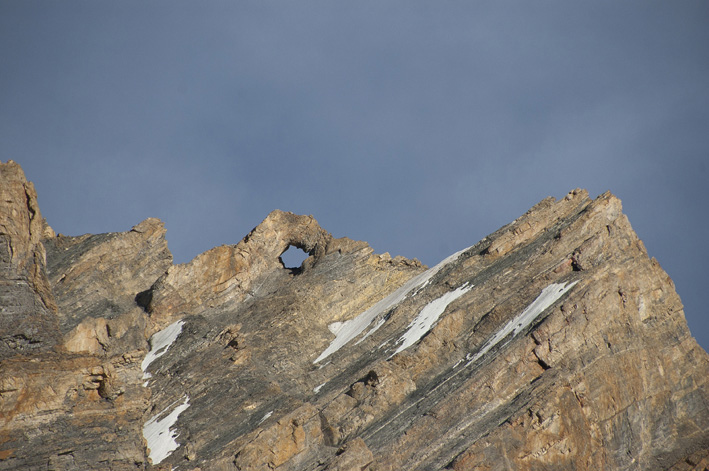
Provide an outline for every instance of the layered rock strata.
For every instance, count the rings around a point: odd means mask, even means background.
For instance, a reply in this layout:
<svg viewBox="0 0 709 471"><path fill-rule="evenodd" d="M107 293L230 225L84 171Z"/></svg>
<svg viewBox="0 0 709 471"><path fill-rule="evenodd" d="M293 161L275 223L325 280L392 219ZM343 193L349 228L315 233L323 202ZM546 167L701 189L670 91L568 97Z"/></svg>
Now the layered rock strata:
<svg viewBox="0 0 709 471"><path fill-rule="evenodd" d="M0 166L0 251L0 304L2 311L0 318L0 359L19 353L40 352L49 350L59 341L56 308L45 272L46 258L45 250L41 240L45 233L50 234L51 230L42 218L37 202L37 195L32 183L27 181L21 167L12 161Z"/></svg>
<svg viewBox="0 0 709 471"><path fill-rule="evenodd" d="M149 219L125 233L73 237L55 236L39 215L35 193L16 164L2 164L1 236L4 245L0 383L0 469L207 469L350 470L449 469L453 470L562 469L703 470L709 460L709 357L692 338L671 279L647 253L622 212L620 201L609 193L592 200L578 189L558 201L550 197L510 224L429 269L414 260L375 254L366 243L334 238L311 217L275 211L238 244L214 248L184 265L172 265L161 222ZM279 257L292 245L310 254L299 269L285 268Z"/></svg>
<svg viewBox="0 0 709 471"><path fill-rule="evenodd" d="M150 392L142 386L141 363L146 351L147 316L135 302L135 293L148 288L172 263L161 222L149 219L126 233L76 237L57 236L41 217L34 188L26 179L19 165L11 161L0 165L0 249L3 253L0 284L0 469L44 470L53 469L142 469L148 466L142 434L142 419L149 402Z"/></svg>

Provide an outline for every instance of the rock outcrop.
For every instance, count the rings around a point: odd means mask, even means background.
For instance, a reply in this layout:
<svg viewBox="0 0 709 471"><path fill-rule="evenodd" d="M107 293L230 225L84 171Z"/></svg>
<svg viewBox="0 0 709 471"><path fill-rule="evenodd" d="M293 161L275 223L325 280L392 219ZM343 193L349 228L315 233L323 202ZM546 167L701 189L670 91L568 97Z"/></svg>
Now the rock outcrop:
<svg viewBox="0 0 709 471"><path fill-rule="evenodd" d="M47 255L47 274L52 287L52 294L58 307L61 334L65 340L64 345L69 351L99 354L119 354L144 346L147 323L145 313L136 303L136 294L146 290L172 265L172 256L168 250L163 223L156 219L147 219L125 233L113 233L75 237L57 236L43 240Z"/></svg>
<svg viewBox="0 0 709 471"><path fill-rule="evenodd" d="M609 193L592 200L578 189L558 201L550 197L510 224L429 269L414 260L375 254L366 243L332 237L311 217L275 211L238 244L214 248L186 264L172 265L161 222L150 218L124 233L67 237L54 234L40 216L34 190L15 163L2 164L2 206L0 212L2 315L0 322L0 469L367 470L432 469L468 470L549 469L705 470L709 461L709 357L692 338L671 280L645 249L622 212L620 201ZM310 254L299 268L286 268L279 258L292 245Z"/></svg>
<svg viewBox="0 0 709 471"><path fill-rule="evenodd" d="M145 313L135 302L135 293L147 289L172 263L161 222L154 220L145 221L126 233L76 237L57 236L41 217L34 189L15 162L0 164L0 248L2 252L0 286L0 469L139 469L147 466L142 429L142 418L149 403L149 391L142 386L141 361L145 357L147 321Z"/></svg>
<svg viewBox="0 0 709 471"><path fill-rule="evenodd" d="M47 351L59 341L56 308L45 272L46 256L44 246L40 241L44 233L50 234L51 230L42 218L37 202L37 196L33 184L27 181L21 167L12 161L0 166L0 233L0 304L2 311L0 318L0 359L18 353Z"/></svg>

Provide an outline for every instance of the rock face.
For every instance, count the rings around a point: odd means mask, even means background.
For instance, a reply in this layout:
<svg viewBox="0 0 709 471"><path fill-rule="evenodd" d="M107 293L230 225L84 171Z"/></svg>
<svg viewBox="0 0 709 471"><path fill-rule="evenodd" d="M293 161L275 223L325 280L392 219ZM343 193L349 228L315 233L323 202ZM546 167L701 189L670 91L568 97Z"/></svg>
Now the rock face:
<svg viewBox="0 0 709 471"><path fill-rule="evenodd" d="M145 355L146 315L135 303L135 293L148 288L172 263L161 222L149 219L126 233L76 237L56 236L41 217L34 189L16 163L0 164L0 205L0 248L2 252L0 288L0 469L139 469L147 466L142 433L142 418L148 405L149 391L142 387L140 363Z"/></svg>
<svg viewBox="0 0 709 471"><path fill-rule="evenodd" d="M36 352L46 351L51 348L59 341L56 309L45 272L46 256L44 246L40 241L44 231L52 232L42 219L37 202L37 196L32 182L27 182L20 166L12 162L0 166L0 263L0 304L2 311L0 318L0 359L15 353Z"/></svg>
<svg viewBox="0 0 709 471"><path fill-rule="evenodd" d="M709 357L692 339L671 280L646 252L621 210L620 200L607 193L592 201L584 191L575 190L561 200L546 199L509 225L428 269L415 260L375 254L366 243L334 238L311 217L275 211L238 244L214 248L184 265L172 265L161 222L150 218L126 233L57 237L40 217L34 190L16 163L1 164L0 277L0 469L365 470L436 469L463 470L553 469L706 470L709 463ZM299 269L285 268L279 257L292 245L310 254Z"/></svg>

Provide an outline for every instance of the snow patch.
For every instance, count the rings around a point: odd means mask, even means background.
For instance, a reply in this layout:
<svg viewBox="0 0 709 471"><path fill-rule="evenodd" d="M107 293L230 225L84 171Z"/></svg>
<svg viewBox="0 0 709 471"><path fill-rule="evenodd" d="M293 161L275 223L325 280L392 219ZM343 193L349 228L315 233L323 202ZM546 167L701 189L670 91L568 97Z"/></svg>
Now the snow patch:
<svg viewBox="0 0 709 471"><path fill-rule="evenodd" d="M332 343L312 363L318 363L334 353L362 333L371 323L378 316L387 312L404 300L411 293L416 294L424 288L437 273L447 265L456 260L468 247L451 255L432 268L414 277L396 290L356 317L348 321L331 323L328 327L336 336ZM378 329L385 322L379 321L373 330Z"/></svg>
<svg viewBox="0 0 709 471"><path fill-rule="evenodd" d="M151 374L146 371L152 362L161 356L164 355L177 338L181 332L185 321L179 320L153 335L150 340L151 349L144 359L141 365L143 373L143 379L147 379L151 378ZM143 384L146 386L147 382Z"/></svg>
<svg viewBox="0 0 709 471"><path fill-rule="evenodd" d="M415 343L423 337L432 327L442 313L444 312L448 305L470 290L473 286L466 283L455 290L447 293L431 302L424 307L410 324L405 334L399 339L402 343L392 356L397 354Z"/></svg>
<svg viewBox="0 0 709 471"><path fill-rule="evenodd" d="M171 428L175 423L181 413L189 407L189 395L182 404L173 409L168 415L160 419L176 402L172 404L146 422L143 428L143 434L149 450L149 457L154 465L158 464L171 454L175 450L179 447L175 440L179 433Z"/></svg>
<svg viewBox="0 0 709 471"><path fill-rule="evenodd" d="M518 315L508 323L501 329L481 348L479 352L470 358L466 366L471 364L484 355L492 348L505 338L511 333L513 338L521 331L525 329L530 325L549 307L553 304L564 294L577 284L578 280L571 283L558 284L556 283L550 285L543 289L540 295Z"/></svg>
<svg viewBox="0 0 709 471"><path fill-rule="evenodd" d="M313 389L313 391L316 395L326 383L323 383Z"/></svg>
<svg viewBox="0 0 709 471"><path fill-rule="evenodd" d="M386 322L386 318L382 317L377 322L368 332L355 343L355 345L357 345L363 341L368 337L375 332Z"/></svg>
<svg viewBox="0 0 709 471"><path fill-rule="evenodd" d="M334 322L330 324L329 323L328 328L333 334L337 335L337 334L343 326L343 322Z"/></svg>
<svg viewBox="0 0 709 471"><path fill-rule="evenodd" d="M258 425L259 425L269 418L273 413L273 411L270 411L264 415L258 423Z"/></svg>

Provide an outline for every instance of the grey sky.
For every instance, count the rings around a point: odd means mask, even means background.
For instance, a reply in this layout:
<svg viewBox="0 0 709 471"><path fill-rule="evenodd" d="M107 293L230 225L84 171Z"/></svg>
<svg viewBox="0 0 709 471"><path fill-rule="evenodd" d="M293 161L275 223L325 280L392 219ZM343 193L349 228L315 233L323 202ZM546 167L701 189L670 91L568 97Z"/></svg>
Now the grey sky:
<svg viewBox="0 0 709 471"><path fill-rule="evenodd" d="M126 230L148 216L160 217L167 225L169 245L179 263L218 244L237 242L274 208L314 215L332 234L368 241L376 251L415 257L430 265L510 222L547 195L560 197L575 187L587 188L593 197L609 189L621 198L634 229L677 284L692 331L706 350L709 346L709 314L702 294L708 283L707 219L709 168L709 3L705 1L541 2L401 1L315 2L61 1L2 0L0 8L0 160L17 160L38 189L41 211L58 232L76 234Z"/></svg>

